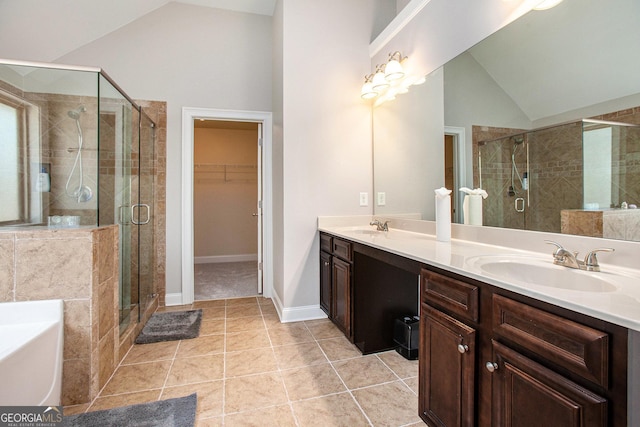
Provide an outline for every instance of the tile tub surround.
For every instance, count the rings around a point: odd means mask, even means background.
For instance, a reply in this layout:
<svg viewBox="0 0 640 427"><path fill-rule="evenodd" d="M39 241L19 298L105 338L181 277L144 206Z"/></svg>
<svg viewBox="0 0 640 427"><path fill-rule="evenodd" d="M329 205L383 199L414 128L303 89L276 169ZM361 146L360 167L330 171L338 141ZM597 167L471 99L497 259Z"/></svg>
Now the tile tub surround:
<svg viewBox="0 0 640 427"><path fill-rule="evenodd" d="M570 234L590 235L594 237L600 237L636 241L640 241L640 209L605 209L601 210L561 210L562 232Z"/></svg>
<svg viewBox="0 0 640 427"><path fill-rule="evenodd" d="M569 250L581 252L582 256L591 250L604 246L614 248L614 253L603 253L598 257L602 272L597 274L606 277L608 269L638 278L640 274L637 264L637 256L640 250L640 243L578 236L490 227L452 224L452 241L447 243L435 241L435 222L379 216L374 218L383 221L389 220L389 236L357 233L358 228L374 229L368 225L374 216L355 216L350 217L318 217L318 229L341 237L475 279L508 290L640 332L640 288L625 285L613 292L599 293L564 290L548 286L518 285L484 275L478 268L470 264L473 257L492 255L519 255L552 261L553 247L545 243L545 240L555 240ZM402 238L392 238L393 233ZM588 274L581 270L575 273Z"/></svg>
<svg viewBox="0 0 640 427"><path fill-rule="evenodd" d="M328 319L281 324L271 300L260 297L195 302L191 305L158 309L163 311L203 308L203 321L200 336L196 339L133 346L100 394L91 404L65 407L65 413L69 414L183 396L198 392L197 426L274 425L287 426L380 425L395 426L424 425L418 417L417 399L418 369L417 361L408 361L393 351L363 356Z"/></svg>
<svg viewBox="0 0 640 427"><path fill-rule="evenodd" d="M117 225L97 228L51 229L44 227L34 227L0 231L0 301L17 301L59 299L64 299L64 351L62 393L62 403L66 405L91 401L110 377L118 362L119 329L118 324L118 249Z"/></svg>

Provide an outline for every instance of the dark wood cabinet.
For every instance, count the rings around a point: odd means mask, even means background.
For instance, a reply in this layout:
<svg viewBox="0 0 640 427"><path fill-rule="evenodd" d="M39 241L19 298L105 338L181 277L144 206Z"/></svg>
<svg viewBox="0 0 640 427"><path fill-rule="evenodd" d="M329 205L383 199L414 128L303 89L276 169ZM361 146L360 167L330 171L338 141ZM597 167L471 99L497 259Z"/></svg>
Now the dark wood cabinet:
<svg viewBox="0 0 640 427"><path fill-rule="evenodd" d="M607 400L583 387L552 371L498 342L492 341L494 360L487 363L486 368L492 371L493 378L492 409L492 425L496 427L526 427L553 426L572 427L607 426Z"/></svg>
<svg viewBox="0 0 640 427"><path fill-rule="evenodd" d="M475 329L423 303L421 309L422 314L420 328L422 335L419 352L420 356L419 366L421 377L419 392L419 413L434 426L473 426L475 421L474 409L475 395L475 356L476 352Z"/></svg>
<svg viewBox="0 0 640 427"><path fill-rule="evenodd" d="M333 281L332 292L332 318L334 322L345 334L348 338L352 336L351 329L351 264L336 257L333 258L332 276Z"/></svg>
<svg viewBox="0 0 640 427"><path fill-rule="evenodd" d="M332 315L331 309L332 293L332 255L321 250L320 257L320 307L330 318Z"/></svg>
<svg viewBox="0 0 640 427"><path fill-rule="evenodd" d="M418 289L419 285L419 276L422 266L419 262L373 248L355 241L347 240L321 231L320 238L320 306L334 323L363 354L368 354L397 348L394 338L395 321L406 316L411 317L419 313Z"/></svg>
<svg viewBox="0 0 640 427"><path fill-rule="evenodd" d="M320 233L321 244L320 261L320 307L347 337L352 341L352 248L350 242L326 234Z"/></svg>
<svg viewBox="0 0 640 427"><path fill-rule="evenodd" d="M430 426L447 427L456 426L507 427L549 426L579 427L626 426L627 404L627 329L500 289L479 281L430 267L422 272L420 346L419 408L422 419Z"/></svg>

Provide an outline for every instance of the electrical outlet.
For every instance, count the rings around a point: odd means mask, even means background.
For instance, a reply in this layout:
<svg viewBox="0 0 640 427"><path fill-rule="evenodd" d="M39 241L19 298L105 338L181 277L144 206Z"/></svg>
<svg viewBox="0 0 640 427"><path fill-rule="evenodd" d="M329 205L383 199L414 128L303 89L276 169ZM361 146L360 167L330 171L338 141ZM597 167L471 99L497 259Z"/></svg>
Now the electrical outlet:
<svg viewBox="0 0 640 427"><path fill-rule="evenodd" d="M385 206L386 202L386 193L384 192L378 192L377 195L377 205L380 206Z"/></svg>
<svg viewBox="0 0 640 427"><path fill-rule="evenodd" d="M366 192L360 192L359 199L359 203L361 207L366 206L368 206L368 193Z"/></svg>

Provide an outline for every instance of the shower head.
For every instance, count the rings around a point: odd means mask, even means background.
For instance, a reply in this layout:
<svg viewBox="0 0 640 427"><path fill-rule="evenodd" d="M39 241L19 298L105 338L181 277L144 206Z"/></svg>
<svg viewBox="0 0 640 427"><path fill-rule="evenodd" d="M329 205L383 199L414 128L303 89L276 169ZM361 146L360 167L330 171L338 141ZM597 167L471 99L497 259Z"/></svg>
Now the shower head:
<svg viewBox="0 0 640 427"><path fill-rule="evenodd" d="M79 107L73 110L68 111L68 116L73 119L75 120L79 120L80 116L80 114L86 112L86 108L83 106L79 106Z"/></svg>
<svg viewBox="0 0 640 427"><path fill-rule="evenodd" d="M512 139L514 143L514 145L519 145L523 143L524 141L524 135L516 135L518 136L514 136L510 139Z"/></svg>

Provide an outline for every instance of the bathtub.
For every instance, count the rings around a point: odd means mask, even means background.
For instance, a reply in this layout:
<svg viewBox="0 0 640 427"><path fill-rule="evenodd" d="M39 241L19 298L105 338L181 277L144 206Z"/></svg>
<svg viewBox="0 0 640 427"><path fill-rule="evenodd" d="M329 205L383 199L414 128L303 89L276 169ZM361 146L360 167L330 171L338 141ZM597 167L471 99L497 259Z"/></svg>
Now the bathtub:
<svg viewBox="0 0 640 427"><path fill-rule="evenodd" d="M62 367L63 357L63 300L45 300L43 301L33 301L0 303L0 406L56 406L61 404Z"/></svg>

